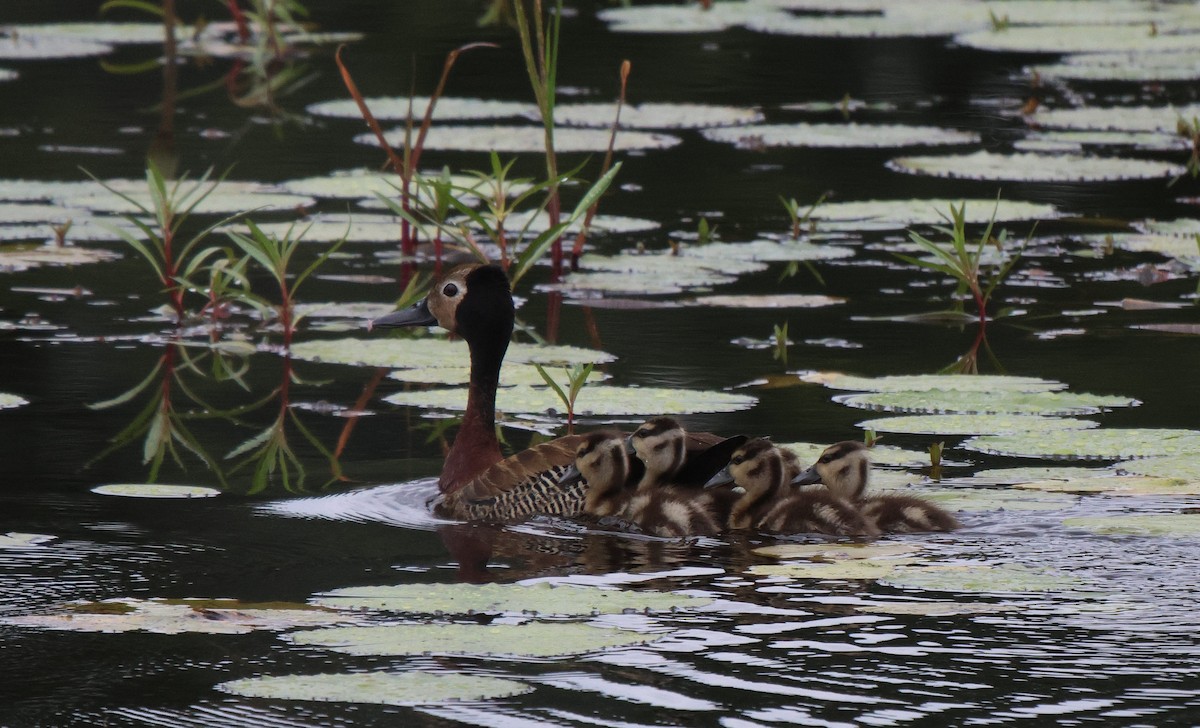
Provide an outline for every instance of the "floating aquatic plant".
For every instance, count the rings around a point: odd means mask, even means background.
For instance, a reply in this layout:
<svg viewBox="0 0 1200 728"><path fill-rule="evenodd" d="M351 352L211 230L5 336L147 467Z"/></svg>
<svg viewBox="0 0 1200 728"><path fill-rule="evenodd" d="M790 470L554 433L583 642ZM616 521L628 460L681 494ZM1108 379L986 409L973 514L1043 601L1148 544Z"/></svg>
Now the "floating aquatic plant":
<svg viewBox="0 0 1200 728"><path fill-rule="evenodd" d="M740 411L751 408L757 401L754 397L732 393L652 387L625 387L597 383L586 388L576 404L576 415L592 417L611 417L647 415L663 412L683 413ZM556 394L548 388L517 385L500 389L497 394L497 409L510 414L543 414L559 412L561 403ZM384 398L389 403L413 407L461 410L466 406L466 390L461 388L399 392Z"/></svg>
<svg viewBox="0 0 1200 728"><path fill-rule="evenodd" d="M1111 473L1105 476L1083 478L1039 480L1014 484L1017 489L1072 493L1096 493L1110 495L1200 495L1200 482L1189 483L1171 478L1131 475L1120 476Z"/></svg>
<svg viewBox="0 0 1200 728"><path fill-rule="evenodd" d="M1029 457L1081 459L1121 459L1145 457L1183 455L1200 451L1200 431L1183 429L1157 428L1103 428L1094 430L1058 431L1050 430L978 437L964 443L963 447L985 453Z"/></svg>
<svg viewBox="0 0 1200 728"><path fill-rule="evenodd" d="M621 113L621 127L639 129L670 129L720 127L750 124L763 120L763 114L758 109L700 104L670 103L645 103L624 106ZM568 126L599 127L609 127L612 122L613 103L574 103L559 105L555 108L555 121Z"/></svg>
<svg viewBox="0 0 1200 728"><path fill-rule="evenodd" d="M439 96L435 104L434 119L447 120L478 119L492 119L526 117L536 113L536 106L525 102L521 102ZM426 109L434 98L417 96L412 98L404 97L369 97L364 99L376 119L385 120L406 120L414 109ZM310 104L306 111L315 115L359 120L361 113L355 100L341 99Z"/></svg>
<svg viewBox="0 0 1200 728"><path fill-rule="evenodd" d="M978 134L927 126L847 124L821 124L801 123L789 125L748 125L702 129L701 134L710 141L727 143L746 149L782 147L859 148L863 147L884 148L969 144L979 142Z"/></svg>
<svg viewBox="0 0 1200 728"><path fill-rule="evenodd" d="M284 700L359 703L402 706L438 704L453 701L478 701L508 698L532 691L533 687L518 681L480 675L420 671L394 672L371 671L360 673L332 673L309 675L262 676L219 683L216 688L224 692L245 697Z"/></svg>
<svg viewBox="0 0 1200 728"><path fill-rule="evenodd" d="M176 485L152 483L131 483L127 484L109 484L92 487L91 492L103 495L139 498L168 499L183 499L212 497L222 494L219 490L203 486Z"/></svg>
<svg viewBox="0 0 1200 728"><path fill-rule="evenodd" d="M979 150L971 154L903 157L891 160L888 164L889 168L902 172L958 179L991 180L1009 180L1031 182L1093 182L1174 177L1184 173L1184 167L1173 163L1144 159L1090 156L1074 154L1037 154L1033 153L1001 154Z"/></svg>
<svg viewBox="0 0 1200 728"><path fill-rule="evenodd" d="M364 627L338 627L289 633L285 638L295 645L318 647L355 655L416 655L429 654L516 657L553 657L590 653L610 648L651 642L662 636L568 622L521 624L410 624Z"/></svg>
<svg viewBox="0 0 1200 728"><path fill-rule="evenodd" d="M259 630L279 630L341 624L352 624L358 621L354 615L314 609L302 604L248 604L230 600L142 600L129 598L62 605L50 612L0 617L0 624L19 627L69 631L118 633L138 631L162 634L198 633L207 634L244 634Z"/></svg>
<svg viewBox="0 0 1200 728"><path fill-rule="evenodd" d="M302 341L293 345L292 354L295 358L315 361L397 369L453 366L461 366L468 357L466 344L460 340L451 342L447 338L429 337L417 339L362 339L350 338ZM593 362L599 364L614 361L615 356L598 350L562 345L540 345L516 342L509 346L506 356L506 363L538 363L543 365L568 366Z"/></svg>
<svg viewBox="0 0 1200 728"><path fill-rule="evenodd" d="M1166 456L1154 457L1117 463L1114 467L1124 473L1171 478L1193 482L1200 482L1200 459L1194 453L1172 456Z"/></svg>
<svg viewBox="0 0 1200 728"><path fill-rule="evenodd" d="M1019 433L1041 433L1075 431L1099 426L1095 421L1031 415L994 414L937 414L933 415L914 415L880 418L859 422L857 426L882 432L893 433L952 435Z"/></svg>
<svg viewBox="0 0 1200 728"><path fill-rule="evenodd" d="M390 586L347 587L319 594L311 600L314 604L334 608L370 609L425 614L517 613L540 615L588 616L599 614L619 614L629 611L669 612L679 609L692 609L709 605L712 601L705 598L665 592L622 590L540 583L531 585L509 584L409 584Z"/></svg>
<svg viewBox="0 0 1200 728"><path fill-rule="evenodd" d="M1036 392L1000 391L985 393L944 390L879 392L834 397L836 402L853 407L903 413L1026 414L1065 416L1095 414L1110 408L1135 406L1140 404L1137 400L1125 397L1096 395L1067 392Z"/></svg>
<svg viewBox="0 0 1200 728"><path fill-rule="evenodd" d="M1032 392L1062 390L1067 386L1060 382L1040 378L1009 375L976 375L968 376L953 374L915 375L892 375L872 378L848 375L837 372L806 372L799 375L803 382L821 384L832 389L881 392L914 391L938 391L936 390L988 393L1000 390L1019 392Z"/></svg>
<svg viewBox="0 0 1200 728"><path fill-rule="evenodd" d="M993 565L978 563L965 563L941 568L910 568L896 571L882 578L885 583L902 588L938 591L980 593L1015 593L1076 591L1085 585L1081 579L1068 575L1049 571L1044 568L1035 569L1016 564Z"/></svg>
<svg viewBox="0 0 1200 728"><path fill-rule="evenodd" d="M1141 536L1193 537L1200 535L1200 514L1194 513L1154 513L1156 514L1076 517L1064 519L1063 525L1069 528L1080 528L1100 534L1123 534Z"/></svg>

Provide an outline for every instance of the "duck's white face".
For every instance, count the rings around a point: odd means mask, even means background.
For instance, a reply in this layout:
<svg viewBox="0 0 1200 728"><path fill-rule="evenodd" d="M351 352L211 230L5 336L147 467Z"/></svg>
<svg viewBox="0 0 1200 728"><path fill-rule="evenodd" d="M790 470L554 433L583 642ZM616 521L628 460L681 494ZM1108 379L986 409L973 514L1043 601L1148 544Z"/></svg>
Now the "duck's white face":
<svg viewBox="0 0 1200 728"><path fill-rule="evenodd" d="M769 441L759 439L751 441L736 451L730 460L729 471L736 485L744 489L749 497L755 496L771 489L779 487L788 480L786 462L781 450Z"/></svg>
<svg viewBox="0 0 1200 728"><path fill-rule="evenodd" d="M427 305L430 312L437 320L439 325L453 333L457 330L457 322L456 313L468 290L467 275L478 266L460 266L449 273L431 289L427 297Z"/></svg>
<svg viewBox="0 0 1200 728"><path fill-rule="evenodd" d="M640 426L630 438L636 455L645 465L647 474L657 477L669 477L677 472L683 465L686 458L686 433L678 422L668 417L657 417Z"/></svg>

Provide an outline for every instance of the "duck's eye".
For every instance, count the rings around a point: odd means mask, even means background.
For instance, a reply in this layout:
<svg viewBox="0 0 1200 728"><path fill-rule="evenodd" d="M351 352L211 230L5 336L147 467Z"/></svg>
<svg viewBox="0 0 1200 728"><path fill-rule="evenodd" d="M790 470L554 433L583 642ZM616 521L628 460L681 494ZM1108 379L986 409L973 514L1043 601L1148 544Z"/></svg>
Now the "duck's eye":
<svg viewBox="0 0 1200 728"><path fill-rule="evenodd" d="M739 455L740 456L735 456L731 459L731 463L736 465L744 462L745 458Z"/></svg>
<svg viewBox="0 0 1200 728"><path fill-rule="evenodd" d="M446 296L451 298L457 295L458 291L458 287L453 283L448 283L442 288L442 293Z"/></svg>
<svg viewBox="0 0 1200 728"><path fill-rule="evenodd" d="M637 438L644 438L647 434L641 430L639 430L634 432L632 437Z"/></svg>

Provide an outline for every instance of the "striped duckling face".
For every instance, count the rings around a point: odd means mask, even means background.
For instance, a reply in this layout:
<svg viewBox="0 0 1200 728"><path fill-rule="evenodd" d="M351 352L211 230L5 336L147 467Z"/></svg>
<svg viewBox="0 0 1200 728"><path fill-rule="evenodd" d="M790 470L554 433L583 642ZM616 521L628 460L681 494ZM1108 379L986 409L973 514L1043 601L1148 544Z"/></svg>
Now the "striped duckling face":
<svg viewBox="0 0 1200 728"><path fill-rule="evenodd" d="M646 472L641 485L661 483L668 480L680 470L684 464L687 456L685 431L678 421L670 417L663 416L654 418L641 425L631 436L629 442L636 456L645 464Z"/></svg>
<svg viewBox="0 0 1200 728"><path fill-rule="evenodd" d="M865 495L869 479L870 463L867 446L861 442L853 441L844 441L835 444L824 450L816 462L807 470L791 481L795 484L800 485L821 482L836 497L852 501L860 500Z"/></svg>
<svg viewBox="0 0 1200 728"><path fill-rule="evenodd" d="M727 471L735 484L745 490L748 497L752 498L772 491L782 486L787 480L787 476L791 471L788 466L788 462L780 448L768 440L760 438L748 442L736 451L731 458Z"/></svg>
<svg viewBox="0 0 1200 728"><path fill-rule="evenodd" d="M588 490L585 499L584 512L596 516L614 515L623 506L626 496L625 487L630 475L630 464L624 435L616 431L606 430L587 434L576 450L575 468L588 484Z"/></svg>

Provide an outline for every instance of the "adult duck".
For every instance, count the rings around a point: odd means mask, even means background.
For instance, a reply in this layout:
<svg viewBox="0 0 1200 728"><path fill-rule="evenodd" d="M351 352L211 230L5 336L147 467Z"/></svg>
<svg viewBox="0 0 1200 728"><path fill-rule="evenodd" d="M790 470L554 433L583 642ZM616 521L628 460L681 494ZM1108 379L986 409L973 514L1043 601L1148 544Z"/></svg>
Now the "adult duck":
<svg viewBox="0 0 1200 728"><path fill-rule="evenodd" d="M458 433L448 451L438 485L444 497L441 509L452 516L487 520L490 501L536 480L544 484L530 493L552 489L574 460L582 436L570 435L536 445L504 459L496 436L495 403L501 366L514 329L515 311L507 275L496 265L471 264L457 267L436 283L425 298L410 307L373 320L372 328L439 325L466 341L471 358L467 402ZM513 520L544 512L535 498L529 498L498 520Z"/></svg>

